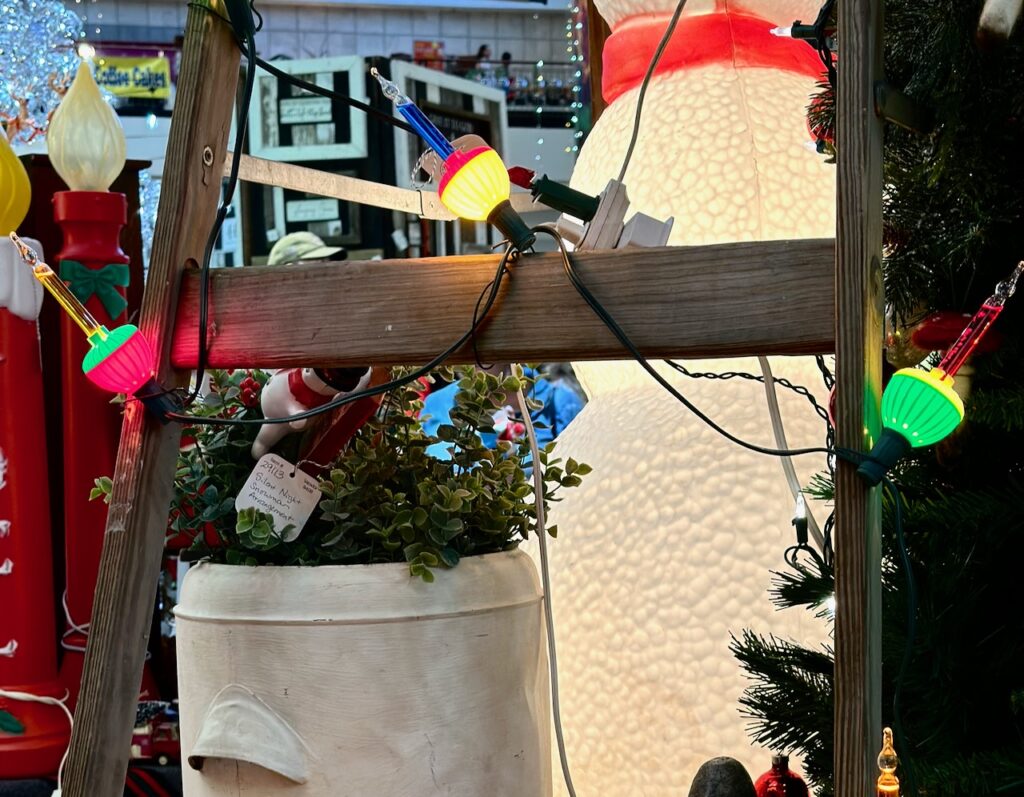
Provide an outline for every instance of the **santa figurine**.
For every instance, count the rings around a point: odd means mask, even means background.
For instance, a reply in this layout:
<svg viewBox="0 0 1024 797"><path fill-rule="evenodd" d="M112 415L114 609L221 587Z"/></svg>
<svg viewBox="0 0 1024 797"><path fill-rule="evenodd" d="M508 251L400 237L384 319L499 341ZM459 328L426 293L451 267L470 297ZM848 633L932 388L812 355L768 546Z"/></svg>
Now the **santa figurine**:
<svg viewBox="0 0 1024 797"><path fill-rule="evenodd" d="M260 400L264 418L282 418L298 414L324 405L339 395L357 392L364 389L370 381L371 368L322 369L318 368L294 368L278 371L271 376L263 388ZM252 446L252 456L257 459L265 455L287 434L305 429L309 422L309 418L288 423L263 424Z"/></svg>

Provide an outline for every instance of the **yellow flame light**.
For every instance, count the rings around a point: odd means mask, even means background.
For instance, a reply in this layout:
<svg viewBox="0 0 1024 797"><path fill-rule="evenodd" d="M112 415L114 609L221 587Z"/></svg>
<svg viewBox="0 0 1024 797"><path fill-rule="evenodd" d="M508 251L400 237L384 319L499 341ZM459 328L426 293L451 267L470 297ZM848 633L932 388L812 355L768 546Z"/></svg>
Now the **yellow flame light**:
<svg viewBox="0 0 1024 797"><path fill-rule="evenodd" d="M31 189L29 179L23 165L14 152L4 135L0 131L0 234L5 235L16 230L27 214L31 198Z"/></svg>
<svg viewBox="0 0 1024 797"><path fill-rule="evenodd" d="M70 88L55 112L47 133L48 150L51 163L72 191L107 191L124 167L126 156L126 143L124 133L116 113L104 100L87 64L83 61Z"/></svg>

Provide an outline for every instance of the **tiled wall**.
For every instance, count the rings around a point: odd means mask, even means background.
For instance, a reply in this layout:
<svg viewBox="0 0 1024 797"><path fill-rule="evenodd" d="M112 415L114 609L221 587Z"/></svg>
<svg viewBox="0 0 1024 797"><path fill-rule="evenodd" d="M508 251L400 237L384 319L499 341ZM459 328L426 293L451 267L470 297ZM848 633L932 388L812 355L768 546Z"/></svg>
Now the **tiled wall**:
<svg viewBox="0 0 1024 797"><path fill-rule="evenodd" d="M507 50L515 60L565 61L565 13L532 10L528 4L523 11L477 11L403 8L280 6L266 0L258 5L266 23L256 42L260 53L267 58L279 57L298 58L351 54L369 56L411 52L413 39L443 40L447 55L475 54L480 44L489 44L495 61ZM187 7L186 0L100 0L77 3L67 0L68 7L89 13L88 38L121 41L172 42L183 28Z"/></svg>

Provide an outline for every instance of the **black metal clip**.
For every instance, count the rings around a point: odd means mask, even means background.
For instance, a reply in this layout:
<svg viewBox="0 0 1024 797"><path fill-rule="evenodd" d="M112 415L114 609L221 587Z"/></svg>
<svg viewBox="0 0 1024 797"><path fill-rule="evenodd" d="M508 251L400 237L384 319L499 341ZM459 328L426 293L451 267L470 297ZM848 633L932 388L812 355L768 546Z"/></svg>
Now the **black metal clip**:
<svg viewBox="0 0 1024 797"><path fill-rule="evenodd" d="M875 111L878 116L903 128L924 135L931 133L935 125L935 116L932 108L908 97L904 92L885 81L878 81L874 88Z"/></svg>

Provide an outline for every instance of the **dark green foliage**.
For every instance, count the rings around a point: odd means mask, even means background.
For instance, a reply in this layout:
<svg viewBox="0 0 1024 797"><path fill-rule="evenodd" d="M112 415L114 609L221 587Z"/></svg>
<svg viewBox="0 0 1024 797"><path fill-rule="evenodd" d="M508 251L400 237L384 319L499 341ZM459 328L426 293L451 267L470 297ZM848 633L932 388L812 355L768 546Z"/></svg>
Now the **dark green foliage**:
<svg viewBox="0 0 1024 797"><path fill-rule="evenodd" d="M897 740L904 795L936 797L1004 797L1024 794L1024 436L1024 359L1021 342L1024 296L1013 298L994 329L1003 337L997 352L974 357L966 423L940 446L919 451L892 474L906 501L904 528L919 595L915 641L901 699L904 740ZM936 112L937 126L930 135L919 135L890 125L886 127L884 225L886 298L898 322L914 323L934 311L972 312L1024 255L1024 30L1019 29L1003 49L983 52L973 41L981 0L891 0L886 5L886 66L888 81ZM832 727L831 652L809 651L746 631L733 650L754 681L742 700L755 738L775 749L801 751L817 795L832 796ZM893 691L907 639L907 589L895 541L891 501L886 500L883 535L883 722L893 724ZM803 606L818 613L831 588L832 574L809 567L777 574L772 595L780 606ZM811 104L818 123L832 111L831 96ZM831 484L820 478L808 492L831 498Z"/></svg>
<svg viewBox="0 0 1024 797"><path fill-rule="evenodd" d="M325 496L318 531L312 536L319 558L335 562L408 561L411 573L433 581L432 567L455 565L461 557L512 549L537 528L532 483L524 464L529 462L529 445L525 437L516 443L500 441L496 450L482 444L480 433L493 431L493 412L507 402L507 394L529 383L522 373L503 378L471 368L460 372L459 388L449 424L440 425L435 436L428 436L415 416L420 406L412 390L392 396L387 411L362 429L321 487ZM557 501L558 490L578 485L591 468L570 458L564 462L551 457L552 443L540 455L544 465L545 501ZM442 460L426 452L428 447L440 442L451 451L451 459Z"/></svg>

